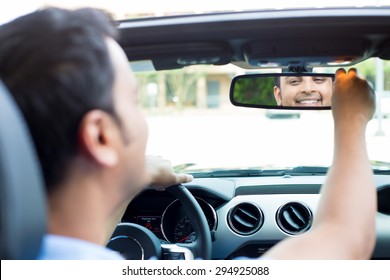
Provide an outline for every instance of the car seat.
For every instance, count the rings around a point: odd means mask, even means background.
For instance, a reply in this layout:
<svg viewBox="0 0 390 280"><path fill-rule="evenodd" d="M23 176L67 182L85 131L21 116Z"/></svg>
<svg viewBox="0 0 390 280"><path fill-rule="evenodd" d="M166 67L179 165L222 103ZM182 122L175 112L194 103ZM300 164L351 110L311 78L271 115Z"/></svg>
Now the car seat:
<svg viewBox="0 0 390 280"><path fill-rule="evenodd" d="M2 82L0 80L0 256L2 260L9 259L33 259L37 258L46 228L46 208L43 177L41 173L39 161L36 154L33 142L30 136L28 129L21 112L10 94Z"/></svg>

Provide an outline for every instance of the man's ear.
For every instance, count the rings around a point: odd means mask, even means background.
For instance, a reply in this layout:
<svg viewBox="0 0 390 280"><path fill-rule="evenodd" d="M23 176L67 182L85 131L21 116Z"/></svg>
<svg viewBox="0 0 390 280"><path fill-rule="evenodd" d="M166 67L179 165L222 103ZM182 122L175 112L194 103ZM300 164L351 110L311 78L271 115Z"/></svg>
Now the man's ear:
<svg viewBox="0 0 390 280"><path fill-rule="evenodd" d="M93 110L84 115L80 124L78 134L78 139L80 152L83 153L97 164L108 167L112 167L116 165L118 161L118 151L115 146L117 142L117 133L115 127L115 123L109 114L100 110Z"/></svg>
<svg viewBox="0 0 390 280"><path fill-rule="evenodd" d="M274 87L274 96L278 106L281 106L282 104L281 91L279 87L275 86Z"/></svg>

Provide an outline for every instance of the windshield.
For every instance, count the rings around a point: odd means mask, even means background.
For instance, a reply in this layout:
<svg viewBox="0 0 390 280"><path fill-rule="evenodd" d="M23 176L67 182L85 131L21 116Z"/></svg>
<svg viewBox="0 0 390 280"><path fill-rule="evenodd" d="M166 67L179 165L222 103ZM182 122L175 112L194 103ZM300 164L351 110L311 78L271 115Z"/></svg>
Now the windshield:
<svg viewBox="0 0 390 280"><path fill-rule="evenodd" d="M275 169L292 168L298 166L327 166L331 164L333 149L333 122L331 111L273 110L236 107L229 102L229 90L231 79L236 75L245 73L244 69L231 65L224 66L195 66L169 71L136 73L140 84L140 103L145 113L149 126L149 139L147 153L160 155L171 160L174 165L191 170L244 169ZM369 156L375 169L389 169L390 150L387 146L390 140L390 62L377 59L371 59L354 66L358 69L360 75L368 79L376 89L378 100L376 116L369 123L366 134ZM331 68L321 68L314 71L333 73L337 69Z"/></svg>
<svg viewBox="0 0 390 280"><path fill-rule="evenodd" d="M149 137L147 153L160 155L170 160L173 165L195 169L239 169L254 168L258 169L287 168L299 166L327 166L331 164L333 149L333 123L331 111L280 111L234 107L228 99L230 83L234 76L249 72L232 64L224 66L192 66L179 70L137 73L140 85L140 105L143 109L149 125ZM89 0L78 1L38 0L26 0L8 4L0 13L0 22L5 22L21 15L46 6L57 6L71 8L88 6L106 9L117 19L124 19L155 16L165 16L182 14L249 10L258 9L275 9L319 6L307 1L253 1L249 0L233 1L207 1L180 2L168 0L164 1L125 1L113 0L109 1ZM387 146L390 141L390 62L372 59L356 65L360 75L368 79L376 89L378 98L377 113L367 128L367 141L369 156L375 168L389 169L390 151ZM353 6L381 6L390 5L390 0L361 0L339 1L330 0L321 2L320 7ZM319 72L334 73L335 69L313 69Z"/></svg>

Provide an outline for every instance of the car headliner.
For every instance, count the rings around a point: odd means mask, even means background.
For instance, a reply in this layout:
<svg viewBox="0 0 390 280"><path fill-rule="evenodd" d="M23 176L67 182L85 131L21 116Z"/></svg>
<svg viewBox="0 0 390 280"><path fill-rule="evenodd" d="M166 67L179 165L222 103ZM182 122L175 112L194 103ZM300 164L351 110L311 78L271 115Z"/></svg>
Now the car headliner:
<svg viewBox="0 0 390 280"><path fill-rule="evenodd" d="M336 8L266 11L258 11L177 16L161 18L153 18L119 21L119 27L121 34L120 42L130 61L151 60L156 70L173 69L193 64L212 64L221 65L229 63L233 63L245 68L259 68L259 64L268 66L278 63L279 67L298 66L327 66L329 62L337 62L335 66L345 66L348 61L351 65L371 57L379 57L383 59L390 59L390 8L385 7L373 8Z"/></svg>

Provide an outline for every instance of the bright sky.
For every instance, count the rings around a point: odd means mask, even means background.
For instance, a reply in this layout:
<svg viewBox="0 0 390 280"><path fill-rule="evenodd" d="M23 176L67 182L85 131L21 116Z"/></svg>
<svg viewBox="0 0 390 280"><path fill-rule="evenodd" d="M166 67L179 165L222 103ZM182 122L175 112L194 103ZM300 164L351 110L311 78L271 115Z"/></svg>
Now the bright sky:
<svg viewBox="0 0 390 280"><path fill-rule="evenodd" d="M175 0L167 0L163 1L159 0L101 0L14 0L0 0L0 23L6 22L16 17L35 10L44 6L58 6L68 8L72 8L88 6L93 7L103 8L116 15L117 18L122 18L127 14L146 13L150 14L161 15L165 12L171 12L175 11L200 13L205 11L236 10L243 10L259 8L268 9L276 9L296 7L321 7L325 6L329 7L344 6L371 6L382 5L390 6L390 0L324 0L320 1L294 0L274 0L270 1L258 0L219 0L215 1L207 0L183 1Z"/></svg>

